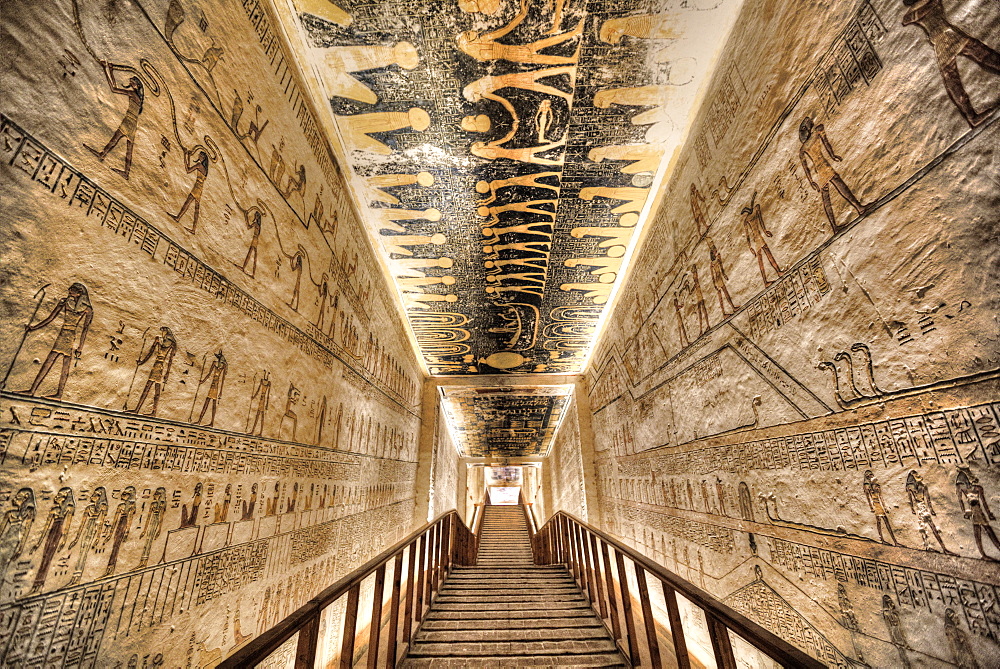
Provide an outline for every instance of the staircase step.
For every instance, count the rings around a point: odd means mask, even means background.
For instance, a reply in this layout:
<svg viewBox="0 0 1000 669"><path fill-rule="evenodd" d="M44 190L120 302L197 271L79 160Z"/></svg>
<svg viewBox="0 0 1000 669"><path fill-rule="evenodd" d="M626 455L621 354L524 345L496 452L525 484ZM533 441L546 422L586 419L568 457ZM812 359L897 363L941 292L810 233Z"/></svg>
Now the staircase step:
<svg viewBox="0 0 1000 669"><path fill-rule="evenodd" d="M595 620L593 611L588 607L555 609L550 607L545 609L501 610L486 608L481 608L473 610L445 610L437 608L431 610L425 617L424 621L461 621L478 624L479 621L493 621L493 624L504 624L522 621L553 621L584 620L591 621Z"/></svg>
<svg viewBox="0 0 1000 669"><path fill-rule="evenodd" d="M501 642L520 643L554 642L575 640L582 641L607 640L606 630L600 627L582 628L576 628L510 629L442 630L431 630L423 629L414 637L414 643L475 643L482 642L497 643Z"/></svg>
<svg viewBox="0 0 1000 669"><path fill-rule="evenodd" d="M580 593L572 596L565 594L552 594L528 595L521 593L496 593L487 597L477 594L472 595L452 594L441 594L434 600L434 604L472 604L481 603L488 606L509 606L513 604L531 604L538 607L567 603L577 605L587 605L586 601Z"/></svg>
<svg viewBox="0 0 1000 669"><path fill-rule="evenodd" d="M565 569L543 571L533 567L529 569L521 568L514 569L510 574L493 573L497 570L490 570L468 571L455 569L449 576L449 580L471 580L480 581L486 578L496 578L515 577L519 579L534 579L532 580L570 578L568 573Z"/></svg>
<svg viewBox="0 0 1000 669"><path fill-rule="evenodd" d="M481 546L488 545L498 548L511 544L530 545L530 539L526 536L522 534L517 535L499 536L484 535L481 539Z"/></svg>
<svg viewBox="0 0 1000 669"><path fill-rule="evenodd" d="M474 579L462 580L449 579L443 588L458 588L472 590L491 590L498 587L513 588L555 588L576 587L570 579L525 579L514 582L509 582L504 579L490 580L478 580Z"/></svg>
<svg viewBox="0 0 1000 669"><path fill-rule="evenodd" d="M581 598L570 601L522 602L504 602L503 606L505 610L512 613L516 611L557 611L561 613L565 610L580 610L591 611L590 606ZM481 598L477 601L446 601L437 598L433 605L432 611L475 611L492 609L493 605L489 602L483 602Z"/></svg>
<svg viewBox="0 0 1000 669"><path fill-rule="evenodd" d="M607 653L606 654L568 655L560 657L547 656L522 656L514 658L505 656L466 658L407 658L399 665L401 669L419 669L425 667L432 667L436 669L469 668L519 667L538 666L548 667L555 666L590 667L626 667L618 653Z"/></svg>
<svg viewBox="0 0 1000 669"><path fill-rule="evenodd" d="M519 546L513 545L509 546L497 547L481 546L478 552L478 557L492 556L532 554L531 546Z"/></svg>
<svg viewBox="0 0 1000 669"><path fill-rule="evenodd" d="M532 546L530 541L520 537L508 539L493 540L488 537L480 542L480 549L501 550L511 548L524 548Z"/></svg>
<svg viewBox="0 0 1000 669"><path fill-rule="evenodd" d="M520 545L525 546L530 545L530 539L523 535L514 535L507 537L502 536L498 537L484 535L480 541L480 547L492 547L497 549L512 545Z"/></svg>
<svg viewBox="0 0 1000 669"><path fill-rule="evenodd" d="M488 598L511 597L520 597L528 595L554 597L579 593L579 589L570 584L557 586L501 587L497 586L487 587L476 587L451 585L441 588L439 596L455 596Z"/></svg>
<svg viewBox="0 0 1000 669"><path fill-rule="evenodd" d="M412 643L407 657L463 657L472 658L478 656L529 656L579 654L612 653L618 651L615 645L609 638L597 640L571 640L542 642L528 641L506 642L480 642L456 643L444 642Z"/></svg>
<svg viewBox="0 0 1000 669"><path fill-rule="evenodd" d="M498 561L494 562L488 561L484 561L484 565L491 566L530 566L531 562L526 560L522 562L514 562L508 561L502 562Z"/></svg>
<svg viewBox="0 0 1000 669"><path fill-rule="evenodd" d="M565 574L569 573L566 569L565 565L558 564L556 565L536 565L529 569L500 570L495 568L485 569L479 566L465 567L456 566L452 574L478 574L486 572L512 576L523 574L532 574L555 573Z"/></svg>
<svg viewBox="0 0 1000 669"><path fill-rule="evenodd" d="M568 617L564 616L544 618L539 617L529 618L513 618L507 617L503 619L503 628L511 630L556 629L577 628L589 628L598 629L605 633L602 625L596 618L592 616ZM428 616L420 628L427 631L452 630L474 630L483 629L484 623L493 624L493 618L462 618L448 619Z"/></svg>
<svg viewBox="0 0 1000 669"><path fill-rule="evenodd" d="M504 576L456 575L451 575L446 582L450 584L486 584L510 582L514 579L519 583L542 585L548 583L569 585L573 583L572 578L565 574L550 573L534 575L526 569L523 574Z"/></svg>

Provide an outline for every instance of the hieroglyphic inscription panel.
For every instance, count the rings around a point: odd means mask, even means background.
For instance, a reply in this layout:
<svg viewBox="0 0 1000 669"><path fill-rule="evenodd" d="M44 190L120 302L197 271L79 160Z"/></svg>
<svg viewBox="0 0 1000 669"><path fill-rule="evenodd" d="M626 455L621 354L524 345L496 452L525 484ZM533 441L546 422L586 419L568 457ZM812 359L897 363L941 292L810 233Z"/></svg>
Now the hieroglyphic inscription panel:
<svg viewBox="0 0 1000 669"><path fill-rule="evenodd" d="M254 3L67 0L53 3L5 2L0 33L2 107L0 111L0 249L0 620L0 664L7 666L213 666L300 606L317 592L411 528L421 375L391 288L380 270L289 51L273 29L268 7ZM373 517L381 531L368 537Z"/></svg>
<svg viewBox="0 0 1000 669"><path fill-rule="evenodd" d="M1000 474L1000 341L996 333L1000 255L997 232L1000 117L1000 12L988 2L846 0L818 5L757 0L744 5L673 173L664 186L663 201L587 373L597 455L597 486L605 521L617 535L830 666L996 666L1000 661L997 605L1000 582Z"/></svg>

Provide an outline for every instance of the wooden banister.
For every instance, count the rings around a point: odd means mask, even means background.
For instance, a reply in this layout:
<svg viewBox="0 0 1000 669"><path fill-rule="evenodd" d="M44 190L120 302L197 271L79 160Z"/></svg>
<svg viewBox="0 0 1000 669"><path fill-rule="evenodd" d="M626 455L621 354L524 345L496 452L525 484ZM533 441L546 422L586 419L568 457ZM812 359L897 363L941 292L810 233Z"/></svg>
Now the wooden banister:
<svg viewBox="0 0 1000 669"><path fill-rule="evenodd" d="M602 531L561 510L550 518L531 539L535 564L565 564L580 586L597 615L609 622L612 634L633 666L639 666L646 657L650 666L656 668L674 663L663 662L652 607L649 601L650 588L647 577L657 579L663 592L677 666L686 669L691 666L676 597L678 592L704 612L717 665L721 669L735 669L736 664L729 632L735 633L779 664L790 668L819 669L825 666L791 644L724 604L713 596ZM634 595L626 572L625 557L633 563L637 591ZM642 614L642 633L637 632L636 609Z"/></svg>
<svg viewBox="0 0 1000 669"><path fill-rule="evenodd" d="M527 529L528 529L530 540L534 548L534 540L537 530L530 513L529 505L524 502L522 493L519 497L518 502L523 512Z"/></svg>
<svg viewBox="0 0 1000 669"><path fill-rule="evenodd" d="M326 588L301 607L218 665L220 669L241 669L253 667L265 660L295 634L299 633L295 664L296 669L311 669L315 665L318 643L319 624L323 611L346 595L347 599L340 662L341 667L352 667L357 630L358 609L361 585L368 576L375 574L368 648L368 667L379 666L382 605L385 597L386 565L393 561L393 576L391 580L390 611L391 618L387 631L387 656L381 660L385 667L395 667L401 647L409 643L416 627L444 579L454 565L474 566L478 548L476 538L465 525L456 511L452 510L441 515ZM405 596L401 598L401 572L404 553L408 562ZM403 624L399 625L400 608L403 612ZM402 627L402 639L397 638L397 632Z"/></svg>

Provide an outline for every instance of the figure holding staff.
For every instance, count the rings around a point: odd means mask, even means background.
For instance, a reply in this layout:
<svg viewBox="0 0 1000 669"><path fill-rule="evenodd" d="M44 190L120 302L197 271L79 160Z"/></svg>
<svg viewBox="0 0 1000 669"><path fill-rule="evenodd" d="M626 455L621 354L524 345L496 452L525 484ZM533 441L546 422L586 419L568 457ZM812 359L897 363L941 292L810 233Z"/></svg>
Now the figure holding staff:
<svg viewBox="0 0 1000 669"><path fill-rule="evenodd" d="M68 289L67 296L59 300L52 312L43 320L33 325L29 323L25 326L26 332L36 331L48 325L58 316L62 315L63 321L52 347L29 389L25 393L34 396L55 363L61 360L61 373L56 391L46 397L57 399L61 397L70 371L72 360L80 357L93 316L93 310L86 287L81 283L73 283Z"/></svg>

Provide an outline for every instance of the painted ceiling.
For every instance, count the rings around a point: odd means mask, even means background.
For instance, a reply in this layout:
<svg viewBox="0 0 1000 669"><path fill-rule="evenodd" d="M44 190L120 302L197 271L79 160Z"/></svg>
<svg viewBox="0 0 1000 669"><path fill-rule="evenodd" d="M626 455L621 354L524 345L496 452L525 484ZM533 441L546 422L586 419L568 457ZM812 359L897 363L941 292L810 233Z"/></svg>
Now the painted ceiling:
<svg viewBox="0 0 1000 669"><path fill-rule="evenodd" d="M547 455L553 437L572 398L573 385L555 385L528 387L457 387L441 388L442 404L453 437L462 456L491 458L540 457Z"/></svg>
<svg viewBox="0 0 1000 669"><path fill-rule="evenodd" d="M678 148L698 94L737 11L739 0L450 0L362 1L294 0L289 27L322 108L327 110L359 210L394 279L424 361L431 374L580 373L596 333L674 151Z"/></svg>

